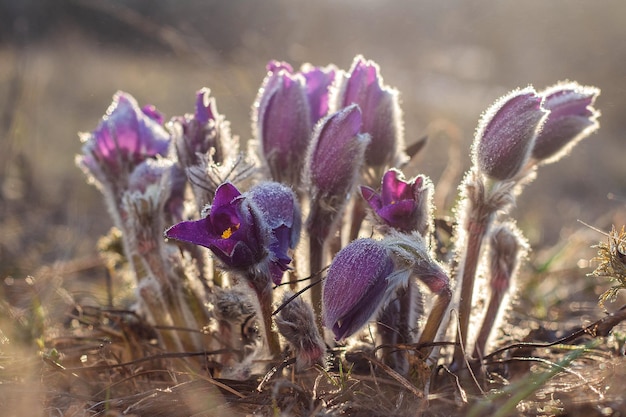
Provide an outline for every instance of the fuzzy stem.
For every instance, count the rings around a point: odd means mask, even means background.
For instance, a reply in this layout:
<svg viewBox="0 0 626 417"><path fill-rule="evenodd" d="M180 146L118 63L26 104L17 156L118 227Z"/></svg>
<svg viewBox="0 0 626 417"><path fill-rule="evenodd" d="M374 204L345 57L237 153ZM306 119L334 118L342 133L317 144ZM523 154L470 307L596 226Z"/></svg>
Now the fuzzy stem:
<svg viewBox="0 0 626 417"><path fill-rule="evenodd" d="M362 223L366 216L366 210L365 203L360 196L356 196L359 197L355 199L352 211L351 223L350 228L349 237L349 241L352 241L358 238L358 235L362 225Z"/></svg>
<svg viewBox="0 0 626 417"><path fill-rule="evenodd" d="M261 310L262 319L267 345L271 356L275 359L280 357L281 349L278 334L273 328L272 315L273 305L272 307L273 295L271 285L269 285L270 280L268 279L268 285L266 285L262 288L255 288Z"/></svg>
<svg viewBox="0 0 626 417"><path fill-rule="evenodd" d="M324 240L314 235L310 235L309 250L310 248L310 272L311 276L316 276L323 269L324 253ZM311 286L311 301L318 329L323 336L322 305L322 282L317 283L319 284Z"/></svg>
<svg viewBox="0 0 626 417"><path fill-rule="evenodd" d="M420 337L418 344L425 344L432 343L434 340L445 315L452 298L452 292L449 286L445 286L438 294ZM428 347L422 350L426 358L430 353L433 347Z"/></svg>
<svg viewBox="0 0 626 417"><path fill-rule="evenodd" d="M494 290L491 295L485 316L483 320L482 325L475 343L474 353L474 357L479 359L483 357L487 341L491 333L503 300L506 290Z"/></svg>
<svg viewBox="0 0 626 417"><path fill-rule="evenodd" d="M467 232L467 242L461 268L462 273L461 284L461 293L459 303L458 317L459 321L459 330L457 334L457 340L458 344L455 346L454 361L458 364L462 363L463 357L463 349L467 346L469 323L471 313L475 279L478 264L483 241L491 222L491 215L482 215L484 210L472 210L472 216L468 219Z"/></svg>

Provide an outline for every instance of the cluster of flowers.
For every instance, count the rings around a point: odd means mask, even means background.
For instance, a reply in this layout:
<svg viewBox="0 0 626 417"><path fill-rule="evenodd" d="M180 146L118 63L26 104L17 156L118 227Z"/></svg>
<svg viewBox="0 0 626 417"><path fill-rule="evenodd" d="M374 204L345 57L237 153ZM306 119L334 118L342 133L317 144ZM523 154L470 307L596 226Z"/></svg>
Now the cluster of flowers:
<svg viewBox="0 0 626 417"><path fill-rule="evenodd" d="M460 188L453 255L447 263L436 259L434 248L433 183L424 174L407 179L401 170L408 160L398 92L384 84L376 63L357 56L349 70L304 64L298 72L285 62L271 62L253 107L253 136L244 152L207 88L198 91L194 113L165 120L153 106L140 107L130 95L119 91L96 130L82 135L84 146L76 161L103 194L116 228L121 231L123 246L137 290L136 310L149 322L159 326L162 346L173 351L216 351L222 374L244 377L253 371L249 364L261 356L277 359L285 355L284 341L301 369L322 362L331 337L324 337L327 328L338 342L356 335L369 322L376 319L376 342L391 348L382 350L382 359L400 373L408 372L407 356L392 347L398 344L417 344L423 357L433 354L432 342L450 326L442 326L452 306L458 308L458 342L454 357L460 363L470 343L477 358L482 355L527 245L507 212L523 186L535 177L536 166L560 159L575 144L598 128L598 112L592 107L600 90L571 82L559 83L539 93L530 87L514 91L497 100L482 116L472 149L472 165ZM484 312L473 306L474 282L482 261L489 279L489 301ZM468 327L472 315L483 316L476 340L468 340ZM246 336L237 330L252 317L261 332ZM282 294L281 306L274 312L276 291ZM425 302L425 289L435 295Z"/></svg>

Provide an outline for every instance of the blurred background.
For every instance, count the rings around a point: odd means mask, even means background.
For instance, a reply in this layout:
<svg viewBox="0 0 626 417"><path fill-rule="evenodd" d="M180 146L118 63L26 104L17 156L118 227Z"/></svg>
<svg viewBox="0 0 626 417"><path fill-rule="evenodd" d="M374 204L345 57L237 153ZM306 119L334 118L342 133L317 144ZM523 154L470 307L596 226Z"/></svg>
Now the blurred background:
<svg viewBox="0 0 626 417"><path fill-rule="evenodd" d="M0 0L0 275L5 291L17 293L17 282L33 285L26 277L53 273L65 280L76 274L99 278L104 274L98 267L96 240L112 226L98 191L87 183L73 161L81 146L77 132L94 130L118 89L133 94L141 104L152 103L168 117L193 111L195 91L206 85L217 99L219 111L231 121L233 132L246 141L251 135L250 110L270 58L289 61L295 68L307 61L319 66L333 63L346 70L357 53L380 63L385 83L400 89L408 144L428 134L428 144L411 167L439 183L452 154L452 179L439 187L439 214L446 214L452 206L458 181L469 164L469 148L479 115L506 91L531 84L540 89L566 78L603 89L596 106L602 112L600 132L578 145L566 160L540 169L537 180L524 191L516 210L518 221L536 250L555 245L581 227L579 219L605 230L626 222L626 168L623 143L626 130L626 3L622 0L537 0L515 1L492 0L404 1L376 0L132 0ZM589 246L603 237L596 233L589 242Z"/></svg>

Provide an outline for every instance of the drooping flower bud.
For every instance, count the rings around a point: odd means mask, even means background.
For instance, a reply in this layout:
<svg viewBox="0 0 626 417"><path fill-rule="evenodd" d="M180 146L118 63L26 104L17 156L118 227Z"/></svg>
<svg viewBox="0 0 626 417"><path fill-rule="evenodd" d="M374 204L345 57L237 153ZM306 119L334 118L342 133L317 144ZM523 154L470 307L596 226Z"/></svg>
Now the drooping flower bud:
<svg viewBox="0 0 626 417"><path fill-rule="evenodd" d="M575 82L557 83L540 93L544 98L543 106L550 111L543 128L536 138L532 152L532 158L545 163L554 162L566 154L582 139L588 136L599 128L598 118L600 113L592 106L600 93L598 88L587 86L582 86Z"/></svg>
<svg viewBox="0 0 626 417"><path fill-rule="evenodd" d="M389 278L394 272L394 263L387 249L379 242L372 239L360 239L353 241L338 253L331 264L325 282L322 299L324 325L332 330L338 341L353 334L361 328L371 319L381 306L389 287Z"/></svg>
<svg viewBox="0 0 626 417"><path fill-rule="evenodd" d="M316 67L309 64L304 64L301 68L300 72L305 79L306 87L306 92L309 104L312 125L314 125L321 119L327 115L329 110L329 102L330 88L340 71L334 65L330 65L326 67Z"/></svg>
<svg viewBox="0 0 626 417"><path fill-rule="evenodd" d="M326 237L330 231L331 226L336 219L338 214L347 202L347 198L354 186L359 171L362 165L365 149L369 141L369 136L359 134L361 123L361 113L357 105L351 105L325 118L317 125L311 144L307 153L307 162L305 174L312 195L311 211L308 222L309 231L316 229L316 235Z"/></svg>
<svg viewBox="0 0 626 417"><path fill-rule="evenodd" d="M275 182L264 182L250 189L248 194L260 211L272 233L272 238L269 248L272 255L270 266L273 283L280 284L284 271L288 270L291 259L287 251L295 249L299 240L302 222L300 208L295 194L288 186Z"/></svg>
<svg viewBox="0 0 626 417"><path fill-rule="evenodd" d="M209 208L207 216L199 220L181 222L169 228L164 234L168 238L189 242L209 248L222 263L227 267L235 270L244 271L257 265L264 261L268 256L271 233L263 217L250 198L245 197L231 183L224 183L217 189L213 203Z"/></svg>
<svg viewBox="0 0 626 417"><path fill-rule="evenodd" d="M283 306L275 320L276 325L281 335L285 338L292 348L296 361L296 369L301 370L311 367L316 364L321 364L326 349L325 344L317 328L313 311L310 305L300 297L293 298L293 294L287 291L283 297Z"/></svg>
<svg viewBox="0 0 626 417"><path fill-rule="evenodd" d="M301 170L304 163L304 151L309 143L312 129L309 105L305 88L305 82L302 76L294 73L288 64L273 61L268 64L268 74L265 79L253 108L253 129L259 144L259 151L270 171L272 179L294 186L298 185L301 175Z"/></svg>
<svg viewBox="0 0 626 417"><path fill-rule="evenodd" d="M113 101L102 120L93 132L80 134L81 139L84 143L81 156L77 157L77 163L86 172L90 174L97 183L117 182L123 177L127 176L138 164L147 159L158 155L165 156L169 148L170 136L161 125L163 117L154 107L148 106L140 109L135 99L129 94L119 91L113 96Z"/></svg>
<svg viewBox="0 0 626 417"><path fill-rule="evenodd" d="M430 228L431 218L431 202L433 185L427 176L419 175L407 181L402 172L396 169L391 169L383 176L380 194L366 186L361 186L361 194L370 206L379 221L384 225L405 233L416 231L425 236Z"/></svg>
<svg viewBox="0 0 626 417"><path fill-rule="evenodd" d="M353 104L358 104L361 110L363 122L361 132L371 135L371 141L366 151L365 158L366 167L381 167L398 165L405 161L402 116L399 104L398 91L387 86L383 82L378 64L359 55L354 60L352 66L340 88L337 107L341 108Z"/></svg>
<svg viewBox="0 0 626 417"><path fill-rule="evenodd" d="M537 134L544 122L548 113L542 106L542 97L538 95L531 86L521 90L515 90L497 100L482 116L477 129L473 146L473 161L482 173L494 179L502 181L515 177L523 168L530 156Z"/></svg>
<svg viewBox="0 0 626 417"><path fill-rule="evenodd" d="M173 118L168 125L169 130L171 131L178 159L184 169L200 164L199 155L211 154L211 158L218 164L224 163L227 157L235 155L238 150L238 143L231 135L229 122L225 120L224 116L218 113L214 97L210 97L210 89L202 88L196 94L196 104L194 114L187 114Z"/></svg>

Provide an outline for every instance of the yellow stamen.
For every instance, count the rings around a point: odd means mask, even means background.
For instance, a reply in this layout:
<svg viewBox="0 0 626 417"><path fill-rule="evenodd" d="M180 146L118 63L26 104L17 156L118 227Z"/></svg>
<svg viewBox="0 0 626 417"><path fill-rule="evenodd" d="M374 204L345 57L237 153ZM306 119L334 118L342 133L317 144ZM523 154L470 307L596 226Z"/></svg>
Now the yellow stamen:
<svg viewBox="0 0 626 417"><path fill-rule="evenodd" d="M224 239L228 239L240 226L240 224L236 224L228 228L222 232L221 237Z"/></svg>

